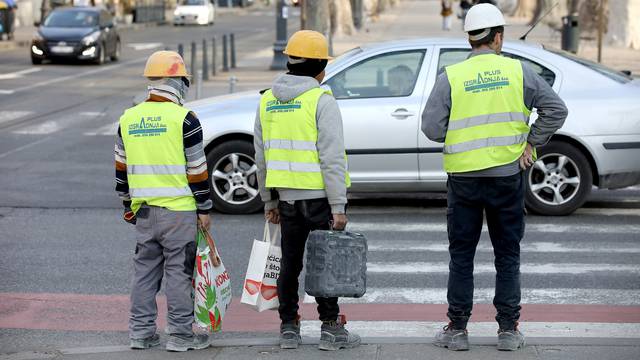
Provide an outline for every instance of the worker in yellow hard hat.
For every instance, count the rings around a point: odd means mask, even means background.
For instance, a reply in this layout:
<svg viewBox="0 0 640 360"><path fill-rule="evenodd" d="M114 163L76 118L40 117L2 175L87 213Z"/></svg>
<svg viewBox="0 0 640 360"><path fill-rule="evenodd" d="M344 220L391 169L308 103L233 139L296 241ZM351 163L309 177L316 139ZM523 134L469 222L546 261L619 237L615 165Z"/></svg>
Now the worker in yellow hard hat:
<svg viewBox="0 0 640 360"><path fill-rule="evenodd" d="M146 101L125 111L120 119L115 148L116 189L124 205L124 220L136 226L137 233L129 326L130 348L145 349L161 344L156 329L157 306L156 299L164 275L166 282L165 289L168 305L168 340L166 346L167 351L184 351L209 347L209 338L205 335L194 335L192 328L193 320L192 278L196 252L196 236L198 226L208 229L210 225L209 212L212 206L210 198L206 158L203 149L201 125L195 114L182 106L189 87L189 77L183 59L178 53L170 51L157 51L149 57L143 75L151 81Z"/></svg>
<svg viewBox="0 0 640 360"><path fill-rule="evenodd" d="M280 345L283 349L297 348L300 341L300 325L298 311L298 278L302 270L305 245L309 232L315 230L344 229L348 220L345 213L347 188L350 184L346 161L341 114L336 101L331 92L320 87L325 74L324 70L330 59L327 40L322 34L307 29L293 33L283 53L288 55L288 72L276 78L271 88L263 93L255 122L254 144L256 156L257 174L261 197L265 203L265 216L270 222L281 225L281 244L282 252L280 272L277 286L279 301L279 315L281 320ZM360 344L360 338L344 329L345 317L339 314L338 298L316 298L322 327L319 349L332 350L355 347Z"/></svg>

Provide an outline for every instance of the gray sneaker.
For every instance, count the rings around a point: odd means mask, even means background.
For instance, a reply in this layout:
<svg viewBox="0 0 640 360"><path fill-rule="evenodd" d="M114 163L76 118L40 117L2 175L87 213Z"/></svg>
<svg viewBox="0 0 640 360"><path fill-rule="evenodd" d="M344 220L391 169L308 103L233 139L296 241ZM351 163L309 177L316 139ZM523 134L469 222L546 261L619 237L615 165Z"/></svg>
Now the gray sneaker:
<svg viewBox="0 0 640 360"><path fill-rule="evenodd" d="M525 338L523 334L516 328L513 330L498 330L498 340L497 349L501 351L515 351L521 348L525 348Z"/></svg>
<svg viewBox="0 0 640 360"><path fill-rule="evenodd" d="M348 349L358 347L361 343L361 339L358 335L350 333L345 329L346 319L344 315L340 315L336 321L323 322L321 326L321 335L318 349L323 350L332 351L342 349Z"/></svg>
<svg viewBox="0 0 640 360"><path fill-rule="evenodd" d="M141 339L130 339L130 348L133 349L146 349L160 345L160 338L158 334L154 334L153 336L147 338Z"/></svg>
<svg viewBox="0 0 640 360"><path fill-rule="evenodd" d="M451 322L448 325L444 326L442 330L436 334L434 341L434 345L441 347L447 348L453 351L464 351L469 350L468 333L466 329L454 329Z"/></svg>
<svg viewBox="0 0 640 360"><path fill-rule="evenodd" d="M184 352L190 350L197 350L204 349L210 346L210 340L208 335L203 334L199 334L188 337L169 335L168 340L166 346L166 351L180 352Z"/></svg>
<svg viewBox="0 0 640 360"><path fill-rule="evenodd" d="M292 322L282 323L280 327L280 349L297 349L301 342L300 329L300 323L298 318Z"/></svg>

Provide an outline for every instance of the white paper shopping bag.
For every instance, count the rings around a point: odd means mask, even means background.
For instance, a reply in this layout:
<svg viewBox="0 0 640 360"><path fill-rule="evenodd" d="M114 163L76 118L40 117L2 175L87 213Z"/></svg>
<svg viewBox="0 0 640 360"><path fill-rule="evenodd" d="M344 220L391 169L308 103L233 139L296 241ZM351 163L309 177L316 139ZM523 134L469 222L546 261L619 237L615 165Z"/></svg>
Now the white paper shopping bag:
<svg viewBox="0 0 640 360"><path fill-rule="evenodd" d="M277 294L277 280L279 275L280 269L281 248L275 245L280 235L279 225L273 235L271 234L268 222L266 222L262 240L254 240L245 278L241 300L242 303L249 305L259 312L270 309L277 309L279 304Z"/></svg>

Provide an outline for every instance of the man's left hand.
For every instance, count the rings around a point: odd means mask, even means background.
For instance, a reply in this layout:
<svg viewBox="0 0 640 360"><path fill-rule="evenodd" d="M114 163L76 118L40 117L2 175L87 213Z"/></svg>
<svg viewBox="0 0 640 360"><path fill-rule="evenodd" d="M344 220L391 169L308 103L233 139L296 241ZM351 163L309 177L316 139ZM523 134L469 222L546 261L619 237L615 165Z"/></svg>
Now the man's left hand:
<svg viewBox="0 0 640 360"><path fill-rule="evenodd" d="M129 208L125 208L123 216L123 219L128 223L135 225L137 220L136 221L136 216L134 212Z"/></svg>
<svg viewBox="0 0 640 360"><path fill-rule="evenodd" d="M522 170L525 170L534 164L533 153L533 146L529 143L527 143L524 152L521 156L519 160L520 166Z"/></svg>

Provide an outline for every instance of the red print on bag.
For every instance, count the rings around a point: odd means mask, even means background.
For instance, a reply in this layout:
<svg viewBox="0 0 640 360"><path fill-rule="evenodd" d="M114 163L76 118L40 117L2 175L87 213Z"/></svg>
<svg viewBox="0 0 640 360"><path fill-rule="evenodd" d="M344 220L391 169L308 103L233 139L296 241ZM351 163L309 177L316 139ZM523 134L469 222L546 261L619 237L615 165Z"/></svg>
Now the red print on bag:
<svg viewBox="0 0 640 360"><path fill-rule="evenodd" d="M276 297L277 297L277 286L265 285L263 284L261 288L261 292L262 296L265 300L270 300Z"/></svg>
<svg viewBox="0 0 640 360"><path fill-rule="evenodd" d="M256 294L259 290L261 285L261 282L253 280L247 279L246 279L244 287L249 294L252 295Z"/></svg>

